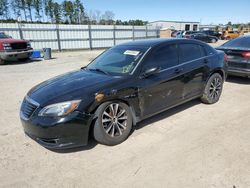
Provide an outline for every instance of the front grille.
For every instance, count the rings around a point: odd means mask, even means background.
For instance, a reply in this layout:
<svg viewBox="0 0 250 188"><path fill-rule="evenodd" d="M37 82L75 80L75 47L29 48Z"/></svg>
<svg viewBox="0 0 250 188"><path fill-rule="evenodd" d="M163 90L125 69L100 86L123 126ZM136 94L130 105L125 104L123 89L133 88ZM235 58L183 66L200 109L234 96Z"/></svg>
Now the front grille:
<svg viewBox="0 0 250 188"><path fill-rule="evenodd" d="M27 43L23 43L25 42L21 43L11 43L11 46L13 50L24 49L28 48L27 47Z"/></svg>
<svg viewBox="0 0 250 188"><path fill-rule="evenodd" d="M28 120L32 115L37 108L38 108L39 104L27 96L26 96L21 106L21 117L26 120Z"/></svg>

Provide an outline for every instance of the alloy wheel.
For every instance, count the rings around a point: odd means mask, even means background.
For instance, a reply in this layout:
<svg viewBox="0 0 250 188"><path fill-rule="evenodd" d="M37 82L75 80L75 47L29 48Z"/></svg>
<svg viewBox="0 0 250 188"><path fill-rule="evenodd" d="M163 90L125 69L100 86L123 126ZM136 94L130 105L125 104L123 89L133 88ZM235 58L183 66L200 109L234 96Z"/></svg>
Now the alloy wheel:
<svg viewBox="0 0 250 188"><path fill-rule="evenodd" d="M121 136L126 128L127 128L128 118L126 110L120 105L117 103L112 103L106 107L102 115L102 125L106 133L107 134L111 137L116 137Z"/></svg>
<svg viewBox="0 0 250 188"><path fill-rule="evenodd" d="M222 88L222 84L221 80L217 77L215 77L211 83L209 90L209 97L214 100L220 97L221 92Z"/></svg>

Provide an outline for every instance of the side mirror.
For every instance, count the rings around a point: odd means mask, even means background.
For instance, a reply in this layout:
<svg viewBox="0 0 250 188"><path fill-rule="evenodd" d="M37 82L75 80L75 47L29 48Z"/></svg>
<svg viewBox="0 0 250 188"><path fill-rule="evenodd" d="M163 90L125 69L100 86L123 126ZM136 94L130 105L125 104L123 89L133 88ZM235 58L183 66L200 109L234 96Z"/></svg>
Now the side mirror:
<svg viewBox="0 0 250 188"><path fill-rule="evenodd" d="M144 78L148 77L152 75L156 74L160 72L160 67L155 67L148 69L143 73L141 77Z"/></svg>

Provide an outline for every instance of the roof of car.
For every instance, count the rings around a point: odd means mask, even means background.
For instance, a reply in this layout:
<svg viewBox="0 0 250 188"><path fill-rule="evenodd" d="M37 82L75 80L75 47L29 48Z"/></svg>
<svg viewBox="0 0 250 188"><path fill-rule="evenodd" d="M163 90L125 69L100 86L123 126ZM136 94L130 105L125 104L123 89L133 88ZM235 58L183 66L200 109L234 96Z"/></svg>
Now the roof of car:
<svg viewBox="0 0 250 188"><path fill-rule="evenodd" d="M171 38L165 39L160 38L156 39L150 39L138 40L134 41L121 44L123 46L140 46L151 47L166 43L166 42L175 41L186 41L186 39L181 39Z"/></svg>

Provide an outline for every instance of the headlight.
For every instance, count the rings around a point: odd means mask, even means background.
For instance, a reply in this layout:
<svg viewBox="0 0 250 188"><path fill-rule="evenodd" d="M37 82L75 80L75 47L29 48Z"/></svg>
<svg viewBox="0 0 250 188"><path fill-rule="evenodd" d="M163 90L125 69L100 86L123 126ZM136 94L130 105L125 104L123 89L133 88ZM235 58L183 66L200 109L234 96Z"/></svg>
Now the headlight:
<svg viewBox="0 0 250 188"><path fill-rule="evenodd" d="M5 47L7 47L11 46L10 43L3 43L4 48Z"/></svg>
<svg viewBox="0 0 250 188"><path fill-rule="evenodd" d="M45 107L40 111L38 115L41 116L51 116L56 117L65 116L73 112L79 105L81 101L82 100L73 100L75 101L70 101L49 105Z"/></svg>
<svg viewBox="0 0 250 188"><path fill-rule="evenodd" d="M11 44L7 43L3 43L3 46L5 50L11 50L12 49Z"/></svg>
<svg viewBox="0 0 250 188"><path fill-rule="evenodd" d="M31 48L31 46L30 42L27 42L27 48Z"/></svg>

